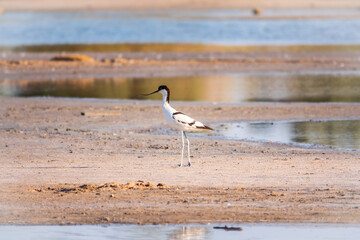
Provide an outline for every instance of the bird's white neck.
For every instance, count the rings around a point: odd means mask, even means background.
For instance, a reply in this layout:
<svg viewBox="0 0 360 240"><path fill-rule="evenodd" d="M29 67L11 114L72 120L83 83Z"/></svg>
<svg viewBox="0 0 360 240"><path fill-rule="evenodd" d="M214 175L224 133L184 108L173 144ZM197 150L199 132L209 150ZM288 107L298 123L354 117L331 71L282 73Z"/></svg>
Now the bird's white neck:
<svg viewBox="0 0 360 240"><path fill-rule="evenodd" d="M170 114L174 113L175 111L176 113L176 110L170 106L169 101L167 100L169 100L167 91L161 91L163 98L162 105L164 112L168 112Z"/></svg>
<svg viewBox="0 0 360 240"><path fill-rule="evenodd" d="M167 96L163 96L163 102L162 100L163 109L168 111L171 112L172 112L172 108L167 100Z"/></svg>
<svg viewBox="0 0 360 240"><path fill-rule="evenodd" d="M169 97L170 94L167 90L163 89L159 91L161 93L163 97L163 104L165 104L167 102L169 105L169 99L170 95Z"/></svg>
<svg viewBox="0 0 360 240"><path fill-rule="evenodd" d="M162 92L163 100L163 106L165 103L169 104L168 99L168 95L166 91L162 91L161 94Z"/></svg>

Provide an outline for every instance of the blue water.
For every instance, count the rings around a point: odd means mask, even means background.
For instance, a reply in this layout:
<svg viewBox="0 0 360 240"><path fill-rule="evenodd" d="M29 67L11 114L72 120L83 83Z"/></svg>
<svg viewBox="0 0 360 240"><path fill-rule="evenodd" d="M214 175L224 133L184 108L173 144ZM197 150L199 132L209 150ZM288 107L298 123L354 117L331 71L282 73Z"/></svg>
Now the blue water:
<svg viewBox="0 0 360 240"><path fill-rule="evenodd" d="M294 224L246 224L241 226L244 231L226 231L213 229L213 225L175 225L155 226L147 225L143 226L135 225L95 225L51 226L47 225L39 226L0 226L0 233L1 239L8 240L35 240L40 239L47 240L64 239L69 240L116 239L123 240L127 239L146 240L168 240L190 240L194 239L199 240L236 240L240 239L245 240L260 240L264 239L271 240L286 240L290 239L295 240L311 239L322 240L338 240L342 239L351 240L357 240L360 235L360 227L356 225Z"/></svg>
<svg viewBox="0 0 360 240"><path fill-rule="evenodd" d="M239 74L196 76L118 78L54 79L43 79L39 81L26 79L18 80L0 79L0 96L14 97L19 96L23 97L42 96L88 98L139 99L141 94L152 92L160 85L166 85L172 90L171 100L186 101L231 102L350 102L360 102L360 73L354 73L288 73L284 74L278 73L266 73L262 74ZM162 100L160 95L153 95L142 99Z"/></svg>
<svg viewBox="0 0 360 240"><path fill-rule="evenodd" d="M319 147L334 148L360 151L360 120L325 120L321 121L273 121L229 123L211 126L216 129L215 135L219 135L226 138L231 139L256 141L267 142L273 142L287 144L293 144L305 147Z"/></svg>
<svg viewBox="0 0 360 240"><path fill-rule="evenodd" d="M41 44L104 43L196 43L214 44L237 45L307 44L360 44L360 18L346 19L318 19L314 18L308 19L266 19L240 18L250 13L242 11L176 11L151 12L99 11L75 11L73 12L6 12L0 15L0 46L36 45ZM290 15L297 14L290 11Z"/></svg>

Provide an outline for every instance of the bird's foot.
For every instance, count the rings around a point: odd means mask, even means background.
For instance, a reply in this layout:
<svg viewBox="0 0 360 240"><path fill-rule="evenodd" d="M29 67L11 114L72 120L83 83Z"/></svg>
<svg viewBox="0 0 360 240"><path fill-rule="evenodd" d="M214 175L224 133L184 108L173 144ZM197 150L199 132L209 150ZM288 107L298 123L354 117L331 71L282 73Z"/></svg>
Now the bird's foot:
<svg viewBox="0 0 360 240"><path fill-rule="evenodd" d="M191 165L190 161L186 166L190 167Z"/></svg>
<svg viewBox="0 0 360 240"><path fill-rule="evenodd" d="M182 167L182 164L178 164L178 167Z"/></svg>

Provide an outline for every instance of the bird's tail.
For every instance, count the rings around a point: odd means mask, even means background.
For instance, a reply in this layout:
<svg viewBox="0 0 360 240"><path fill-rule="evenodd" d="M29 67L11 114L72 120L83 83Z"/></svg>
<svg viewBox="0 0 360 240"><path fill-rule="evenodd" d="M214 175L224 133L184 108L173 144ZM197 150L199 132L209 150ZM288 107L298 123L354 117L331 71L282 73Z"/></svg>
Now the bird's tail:
<svg viewBox="0 0 360 240"><path fill-rule="evenodd" d="M214 130L214 129L210 127L203 125L205 126L198 127L196 128L207 130Z"/></svg>

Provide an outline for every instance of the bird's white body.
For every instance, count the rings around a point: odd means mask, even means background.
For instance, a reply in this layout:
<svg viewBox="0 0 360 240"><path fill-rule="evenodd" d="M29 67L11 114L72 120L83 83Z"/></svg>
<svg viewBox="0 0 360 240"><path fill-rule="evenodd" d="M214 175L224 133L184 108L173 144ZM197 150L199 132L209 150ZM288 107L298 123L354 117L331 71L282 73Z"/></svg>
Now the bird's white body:
<svg viewBox="0 0 360 240"><path fill-rule="evenodd" d="M182 133L182 145L181 158L181 162L178 166L182 166L183 159L184 145L185 147L184 140L184 136L187 141L188 145L188 165L186 166L191 166L190 155L190 143L187 137L185 132L201 131L208 130L212 130L210 127L206 126L202 123L176 110L170 106L169 101L169 97L170 91L165 85L161 85L158 90L152 93L145 95L150 95L160 91L163 97L162 106L164 115L167 122L171 127L180 130Z"/></svg>
<svg viewBox="0 0 360 240"><path fill-rule="evenodd" d="M172 116L173 116L173 113L178 112L173 108L168 103L163 101L163 105L162 107L164 116L168 124L172 127L179 130L182 130L180 125L175 122Z"/></svg>
<svg viewBox="0 0 360 240"><path fill-rule="evenodd" d="M202 131L207 128L204 124L176 110L172 107L170 105L168 101L167 100L168 94L166 90L160 90L162 91L158 91L163 94L163 99L162 106L164 115L167 122L171 127L177 129L181 131L190 131L188 132L197 131Z"/></svg>

